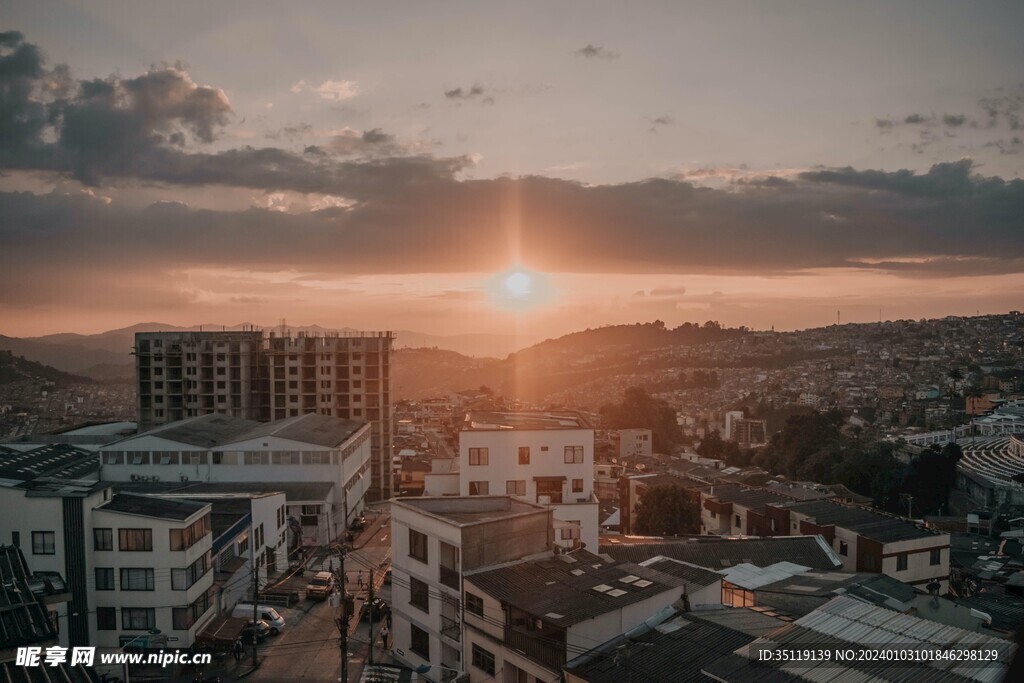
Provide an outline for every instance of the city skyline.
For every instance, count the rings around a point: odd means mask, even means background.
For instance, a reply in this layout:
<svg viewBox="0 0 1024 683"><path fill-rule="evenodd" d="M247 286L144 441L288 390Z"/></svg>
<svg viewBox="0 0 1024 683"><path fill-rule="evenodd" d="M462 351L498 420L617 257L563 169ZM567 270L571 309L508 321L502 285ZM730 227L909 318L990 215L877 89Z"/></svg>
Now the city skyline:
<svg viewBox="0 0 1024 683"><path fill-rule="evenodd" d="M123 3L11 4L0 13L0 136L1 334L96 333L151 320L175 325L256 323L413 330L429 334L503 333L531 342L588 327L660 319L788 330L848 322L1000 312L1018 308L1024 289L1022 126L1024 48L1015 35L1024 7L994 2L968 6L952 3L693 4L653 3L634 13L613 4L515 5L394 3L388 10L311 4L298 13L267 3L134 7Z"/></svg>

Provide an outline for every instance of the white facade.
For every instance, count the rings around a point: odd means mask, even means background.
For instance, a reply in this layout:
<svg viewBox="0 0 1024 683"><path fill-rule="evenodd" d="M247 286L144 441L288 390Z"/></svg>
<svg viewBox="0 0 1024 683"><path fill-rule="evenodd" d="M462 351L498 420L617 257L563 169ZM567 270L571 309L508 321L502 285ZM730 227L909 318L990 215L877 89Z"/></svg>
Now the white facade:
<svg viewBox="0 0 1024 683"><path fill-rule="evenodd" d="M619 456L623 458L632 457L651 457L653 452L653 435L651 429L636 428L638 429L622 429L618 431L619 439Z"/></svg>
<svg viewBox="0 0 1024 683"><path fill-rule="evenodd" d="M459 434L460 477L459 492L461 496L482 495L513 495L538 504L552 506L558 532L555 539L558 544L568 548L580 546L593 550L598 547L599 519L599 504L594 492L594 430L578 426L559 428L465 428Z"/></svg>
<svg viewBox="0 0 1024 683"><path fill-rule="evenodd" d="M464 571L549 551L552 546L552 510L504 496L480 496L471 498L457 497L396 499L392 501L392 655L413 669L423 664L463 671L462 580ZM428 679L441 680L441 676L430 672Z"/></svg>
<svg viewBox="0 0 1024 683"><path fill-rule="evenodd" d="M137 435L101 448L101 478L106 481L123 482L206 482L210 483L267 482L330 482L334 484L333 497L327 502L333 509L316 514L330 513L328 525L323 528L317 541L324 543L337 536L362 512L370 485L371 450L369 425L363 425L341 443L329 446L267 434L227 441L213 445L198 445L182 440L164 438L159 431ZM205 416L192 420L204 420Z"/></svg>

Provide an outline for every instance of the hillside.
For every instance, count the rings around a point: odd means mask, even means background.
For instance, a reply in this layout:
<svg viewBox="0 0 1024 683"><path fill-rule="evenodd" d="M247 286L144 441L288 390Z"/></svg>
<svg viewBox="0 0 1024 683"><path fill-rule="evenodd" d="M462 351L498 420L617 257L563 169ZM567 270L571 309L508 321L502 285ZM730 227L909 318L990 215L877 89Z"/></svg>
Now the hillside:
<svg viewBox="0 0 1024 683"><path fill-rule="evenodd" d="M0 351L0 384L9 384L20 381L50 381L60 384L90 384L94 382L92 379L63 372L52 367L16 356L11 353Z"/></svg>

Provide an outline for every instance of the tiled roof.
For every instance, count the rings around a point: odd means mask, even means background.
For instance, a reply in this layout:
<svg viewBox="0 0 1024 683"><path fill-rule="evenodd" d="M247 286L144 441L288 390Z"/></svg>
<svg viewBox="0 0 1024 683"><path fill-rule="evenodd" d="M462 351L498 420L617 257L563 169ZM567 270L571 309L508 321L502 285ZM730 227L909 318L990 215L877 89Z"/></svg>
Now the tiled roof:
<svg viewBox="0 0 1024 683"><path fill-rule="evenodd" d="M58 636L48 617L47 610L30 588L28 568L21 550L15 546L0 546L0 649L54 641Z"/></svg>
<svg viewBox="0 0 1024 683"><path fill-rule="evenodd" d="M616 544L602 541L600 551L619 561L641 562L659 555L688 562L715 570L746 562L762 567L782 561L788 561L819 570L831 570L841 567L842 563L824 540L817 536L788 536L769 538L718 540L655 541L647 543Z"/></svg>
<svg viewBox="0 0 1024 683"><path fill-rule="evenodd" d="M464 579L495 599L561 626L570 626L672 590L672 597L666 597L666 606L680 596L684 580L649 568L630 563L611 563L584 550L568 555L556 556L542 560L524 562L466 575Z"/></svg>
<svg viewBox="0 0 1024 683"><path fill-rule="evenodd" d="M590 683L618 683L624 680L647 681L654 683L694 683L708 681L701 669L753 640L753 636L711 622L691 620L689 613L676 612L669 618L654 626L647 626L643 632L631 632L629 637L621 636L570 662L565 666L568 672Z"/></svg>
<svg viewBox="0 0 1024 683"><path fill-rule="evenodd" d="M721 574L689 563L661 556L657 556L641 563L640 565L677 577L686 582L688 586L695 586L706 587L722 580Z"/></svg>
<svg viewBox="0 0 1024 683"><path fill-rule="evenodd" d="M21 452L9 449L0 454L0 479L6 479L18 482L27 482L43 476L71 479L85 478L99 470L99 459L95 453L66 444L49 444Z"/></svg>
<svg viewBox="0 0 1024 683"><path fill-rule="evenodd" d="M853 531L867 538L883 543L889 543L933 536L937 533L917 525L910 520L865 509L822 500L797 503L784 506L788 510L808 517L817 525L833 525Z"/></svg>

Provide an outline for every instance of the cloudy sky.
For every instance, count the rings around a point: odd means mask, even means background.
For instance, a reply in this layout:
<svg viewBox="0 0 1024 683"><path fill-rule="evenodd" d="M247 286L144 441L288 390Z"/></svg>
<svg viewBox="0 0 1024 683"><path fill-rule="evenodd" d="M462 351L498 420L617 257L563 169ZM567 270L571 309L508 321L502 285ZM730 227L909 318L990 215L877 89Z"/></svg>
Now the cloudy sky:
<svg viewBox="0 0 1024 683"><path fill-rule="evenodd" d="M526 342L590 326L660 318L669 324L716 319L725 324L790 329L846 322L1020 309L1024 294L1024 6L1020 2L686 2L72 3L4 2L0 23L0 334L26 336L61 331L94 332L139 322L292 324L519 335Z"/></svg>

